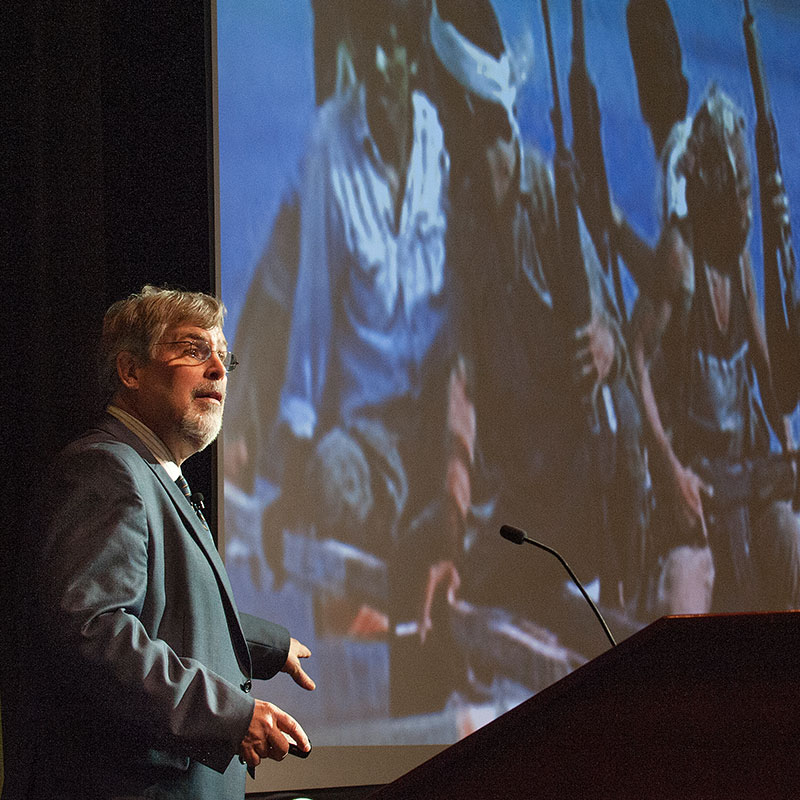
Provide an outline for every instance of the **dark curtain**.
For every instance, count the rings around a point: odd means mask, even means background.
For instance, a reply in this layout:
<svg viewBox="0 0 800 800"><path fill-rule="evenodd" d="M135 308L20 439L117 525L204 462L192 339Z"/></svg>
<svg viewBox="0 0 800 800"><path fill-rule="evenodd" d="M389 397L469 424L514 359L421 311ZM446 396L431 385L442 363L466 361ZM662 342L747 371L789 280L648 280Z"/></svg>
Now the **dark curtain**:
<svg viewBox="0 0 800 800"><path fill-rule="evenodd" d="M36 685L49 679L24 660L30 555L37 542L30 514L41 469L63 444L91 422L102 406L95 379L95 346L103 313L110 303L149 282L202 290L213 290L211 111L208 9L199 1L179 0L161 5L137 0L74 3L31 0L6 4L2 12L4 71L2 271L5 300L2 318L2 489L3 540L0 549L0 710L3 726L4 797L13 797L32 757L22 746L26 708L36 701ZM213 449L187 463L190 482L213 499Z"/></svg>

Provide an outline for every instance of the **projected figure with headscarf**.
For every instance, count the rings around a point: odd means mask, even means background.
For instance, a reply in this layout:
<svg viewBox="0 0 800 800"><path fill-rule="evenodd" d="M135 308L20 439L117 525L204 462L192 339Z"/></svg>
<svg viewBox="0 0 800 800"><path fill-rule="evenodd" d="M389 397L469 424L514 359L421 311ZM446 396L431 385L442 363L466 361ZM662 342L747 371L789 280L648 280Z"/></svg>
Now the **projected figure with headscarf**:
<svg viewBox="0 0 800 800"><path fill-rule="evenodd" d="M473 367L479 461L472 473L475 501L486 500L489 518L476 526L480 532L463 556L462 591L485 604L505 606L563 631L571 609L562 598L563 575L556 564L552 573L501 548L495 540L498 523L513 523L560 550L586 582L599 576L608 601L618 606L625 548L641 549L645 479L639 439L639 413L627 378L627 350L594 247L582 218L572 249L589 286L591 309L586 325L569 330L555 310L553 289L563 262L550 166L536 149L522 142L514 106L518 79L492 4L486 0L471 2L436 0L431 17L431 42L441 64L439 104L451 160L452 211L448 257L458 272L461 341ZM604 432L592 435L580 410L580 395L600 397L606 419ZM603 524L615 501L630 528L611 532Z"/></svg>

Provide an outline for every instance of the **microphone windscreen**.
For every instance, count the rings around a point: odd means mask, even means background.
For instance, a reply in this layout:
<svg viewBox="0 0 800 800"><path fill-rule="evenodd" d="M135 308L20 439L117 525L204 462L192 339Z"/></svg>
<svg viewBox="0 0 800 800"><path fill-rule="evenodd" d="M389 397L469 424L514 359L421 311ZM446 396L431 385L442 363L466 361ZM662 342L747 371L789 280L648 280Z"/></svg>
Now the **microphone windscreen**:
<svg viewBox="0 0 800 800"><path fill-rule="evenodd" d="M522 545L527 535L523 531L515 527L508 525L503 525L500 529L500 533L502 537L513 543Z"/></svg>

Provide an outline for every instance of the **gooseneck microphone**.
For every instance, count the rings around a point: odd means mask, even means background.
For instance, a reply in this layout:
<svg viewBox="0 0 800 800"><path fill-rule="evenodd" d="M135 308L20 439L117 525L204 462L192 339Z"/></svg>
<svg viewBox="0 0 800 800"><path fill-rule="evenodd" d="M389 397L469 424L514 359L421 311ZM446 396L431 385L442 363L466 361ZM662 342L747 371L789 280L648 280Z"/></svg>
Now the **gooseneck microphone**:
<svg viewBox="0 0 800 800"><path fill-rule="evenodd" d="M529 537L520 529L510 525L503 525L500 529L501 536L511 542L520 545L524 543L528 543L549 553L558 559L591 608L601 625L612 646L616 646L616 642L608 626L596 605L567 562L556 550L545 544Z"/></svg>

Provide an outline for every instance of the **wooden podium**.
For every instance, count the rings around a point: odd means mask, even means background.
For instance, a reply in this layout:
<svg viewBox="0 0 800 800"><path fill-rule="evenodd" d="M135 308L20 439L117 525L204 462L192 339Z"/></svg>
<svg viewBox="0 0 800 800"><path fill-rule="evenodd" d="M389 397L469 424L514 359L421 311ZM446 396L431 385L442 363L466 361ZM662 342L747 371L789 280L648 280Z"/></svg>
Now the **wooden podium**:
<svg viewBox="0 0 800 800"><path fill-rule="evenodd" d="M699 798L752 799L800 797L800 612L664 617L370 796L371 800L556 798Z"/></svg>

